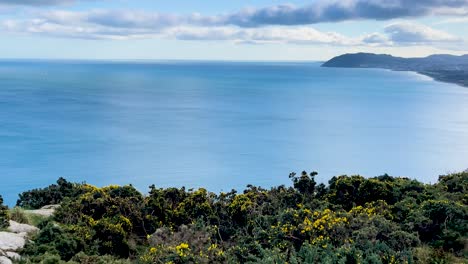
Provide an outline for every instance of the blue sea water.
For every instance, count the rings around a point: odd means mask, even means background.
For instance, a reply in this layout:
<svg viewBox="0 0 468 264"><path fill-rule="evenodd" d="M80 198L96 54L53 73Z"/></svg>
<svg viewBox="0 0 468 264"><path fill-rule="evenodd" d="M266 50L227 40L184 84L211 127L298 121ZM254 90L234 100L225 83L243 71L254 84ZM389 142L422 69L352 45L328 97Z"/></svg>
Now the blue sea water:
<svg viewBox="0 0 468 264"><path fill-rule="evenodd" d="M386 173L414 178L426 182L436 182L438 175L468 169L468 89L451 84L440 83L415 73L368 69L347 69L321 68L319 63L184 62L0 61L0 191L9 205L13 204L19 192L53 183L60 175L72 181L102 185L131 183L145 193L150 183L162 187L176 186L205 187L212 191L243 189L248 183L265 187L289 183L288 174L293 171L314 170L319 172L318 181L326 182L332 175L351 174L374 176Z"/></svg>

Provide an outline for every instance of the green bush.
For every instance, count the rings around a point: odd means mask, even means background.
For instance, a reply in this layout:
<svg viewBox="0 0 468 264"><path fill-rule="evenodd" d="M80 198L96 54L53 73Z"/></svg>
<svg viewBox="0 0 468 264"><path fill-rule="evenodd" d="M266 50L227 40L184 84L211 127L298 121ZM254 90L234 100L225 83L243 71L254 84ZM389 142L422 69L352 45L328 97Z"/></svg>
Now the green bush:
<svg viewBox="0 0 468 264"><path fill-rule="evenodd" d="M0 196L0 229L8 227L9 223L8 222L9 217L8 208L7 206L3 205L3 199L1 195Z"/></svg>
<svg viewBox="0 0 468 264"><path fill-rule="evenodd" d="M333 176L328 185L315 183L316 173L303 172L299 177L290 173L291 186L279 186L268 189L249 185L241 194L234 190L226 193L215 194L203 189L168 188L164 189L151 186L148 196L143 195L130 185L99 188L87 184L75 185L64 180L50 188L39 191L25 192L23 203L33 206L61 199L61 207L57 209L54 217L39 224L41 230L26 247L22 253L29 260L65 261L83 263L125 263L129 261L143 263L360 263L454 263L466 256L465 246L468 240L467 172L442 176L436 184L424 184L414 180L386 175L370 178L359 176ZM44 199L37 197L42 191L50 197Z"/></svg>
<svg viewBox="0 0 468 264"><path fill-rule="evenodd" d="M57 184L53 184L45 188L38 189L34 189L29 191L24 192L20 194L16 205L23 208L32 209L38 209L46 205L58 204L62 202L64 198L68 197L73 198L78 196L82 193L81 188L81 184L70 183L65 178L60 178L57 180Z"/></svg>

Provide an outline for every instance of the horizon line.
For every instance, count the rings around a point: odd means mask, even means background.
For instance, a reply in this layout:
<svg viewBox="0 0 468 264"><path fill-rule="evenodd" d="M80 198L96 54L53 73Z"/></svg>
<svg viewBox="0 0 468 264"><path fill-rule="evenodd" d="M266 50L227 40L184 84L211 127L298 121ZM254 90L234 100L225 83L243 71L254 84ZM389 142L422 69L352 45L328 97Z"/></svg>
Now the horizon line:
<svg viewBox="0 0 468 264"><path fill-rule="evenodd" d="M59 61L94 62L154 62L240 62L238 63L247 62L280 62L303 63L316 63L325 62L334 58L338 56L349 54L358 54L363 53L379 55L388 55L396 57L407 58L423 58L435 55L445 55L459 57L468 55L468 53L466 54L457 55L448 53L434 53L424 56L416 56L410 57L396 56L392 54L388 53L377 53L361 51L359 52L350 52L342 53L338 55L332 57L326 60L320 59L293 59L289 60L261 59L260 60L256 59L252 60L248 59L199 59L192 58L182 59L161 58L157 59L135 58L40 58L36 57L26 58L12 58L0 57L0 61Z"/></svg>
<svg viewBox="0 0 468 264"><path fill-rule="evenodd" d="M139 62L143 63L162 62L208 62L206 63L215 62L220 62L257 63L281 62L282 63L322 63L327 60L262 60L235 59L121 59L117 58L113 59L109 58L0 58L0 62L15 61L42 61L73 62Z"/></svg>

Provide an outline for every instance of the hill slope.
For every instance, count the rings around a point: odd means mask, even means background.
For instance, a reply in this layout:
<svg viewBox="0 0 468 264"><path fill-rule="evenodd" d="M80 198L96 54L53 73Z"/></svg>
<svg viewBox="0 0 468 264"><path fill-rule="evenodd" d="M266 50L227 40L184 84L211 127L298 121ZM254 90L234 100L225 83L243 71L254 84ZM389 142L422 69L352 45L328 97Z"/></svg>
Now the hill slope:
<svg viewBox="0 0 468 264"><path fill-rule="evenodd" d="M414 71L431 77L437 80L457 84L468 87L468 55L457 56L451 55L433 55L422 58L409 58L395 57L390 55L366 53L357 53L353 54L345 54L333 58L322 65L324 67L360 68L379 68L403 71Z"/></svg>

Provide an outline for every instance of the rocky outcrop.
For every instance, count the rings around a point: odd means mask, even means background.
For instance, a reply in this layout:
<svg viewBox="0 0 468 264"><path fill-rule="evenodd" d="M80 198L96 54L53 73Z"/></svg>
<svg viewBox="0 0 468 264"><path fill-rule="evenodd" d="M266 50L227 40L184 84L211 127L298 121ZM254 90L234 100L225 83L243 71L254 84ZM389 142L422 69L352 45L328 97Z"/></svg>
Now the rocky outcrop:
<svg viewBox="0 0 468 264"><path fill-rule="evenodd" d="M0 264L11 264L13 263L8 257L4 256L0 256Z"/></svg>
<svg viewBox="0 0 468 264"><path fill-rule="evenodd" d="M39 229L36 227L30 225L22 224L10 220L9 223L10 225L7 230L9 232L0 232L0 264L8 264L13 262L11 260L19 259L20 255L16 252L22 249L25 245L28 238L28 235L37 232Z"/></svg>
<svg viewBox="0 0 468 264"><path fill-rule="evenodd" d="M34 210L27 210L24 212L28 213L35 214L47 217L52 216L52 215L55 211L60 205L46 205L40 209Z"/></svg>
<svg viewBox="0 0 468 264"><path fill-rule="evenodd" d="M20 256L17 252L22 249L25 245L28 239L29 235L39 231L37 227L31 225L23 224L9 220L9 226L5 232L0 232L0 264L8 264L12 263L12 260L19 260ZM25 213L40 215L46 217L51 216L60 205L49 205L36 210L25 210Z"/></svg>
<svg viewBox="0 0 468 264"><path fill-rule="evenodd" d="M25 233L15 234L17 233L4 232L0 232L0 252L5 252L3 253L9 252L13 252L18 250L24 247L26 240L26 238L27 234Z"/></svg>
<svg viewBox="0 0 468 264"><path fill-rule="evenodd" d="M11 261L17 261L21 258L19 254L15 252L6 252L0 251L0 264L9 264L13 262Z"/></svg>
<svg viewBox="0 0 468 264"><path fill-rule="evenodd" d="M25 224L21 224L10 220L9 222L9 226L7 229L9 232L19 234L24 233L28 234L29 233L33 233L38 231L39 230L37 227Z"/></svg>
<svg viewBox="0 0 468 264"><path fill-rule="evenodd" d="M6 255L9 259L14 260L20 260L20 258L21 258L19 254L15 252L6 252Z"/></svg>

